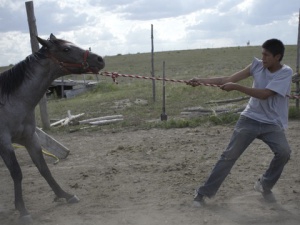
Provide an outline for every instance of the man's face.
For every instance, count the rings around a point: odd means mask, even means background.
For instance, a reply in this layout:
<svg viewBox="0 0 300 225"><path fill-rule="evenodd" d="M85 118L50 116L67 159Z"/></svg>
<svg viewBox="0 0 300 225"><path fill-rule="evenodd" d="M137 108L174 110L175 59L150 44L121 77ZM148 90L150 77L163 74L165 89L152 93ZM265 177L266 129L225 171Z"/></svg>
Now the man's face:
<svg viewBox="0 0 300 225"><path fill-rule="evenodd" d="M263 65L265 68L269 68L274 66L275 65L279 63L279 60L281 56L279 54L274 56L273 57L272 53L267 50L263 48L262 51L262 57Z"/></svg>

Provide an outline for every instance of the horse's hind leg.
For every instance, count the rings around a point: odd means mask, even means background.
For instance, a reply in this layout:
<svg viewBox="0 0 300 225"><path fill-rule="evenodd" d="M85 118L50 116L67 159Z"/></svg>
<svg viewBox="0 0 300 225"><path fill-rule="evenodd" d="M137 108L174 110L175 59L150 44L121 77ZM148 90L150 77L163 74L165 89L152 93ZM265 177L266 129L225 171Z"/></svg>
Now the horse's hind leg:
<svg viewBox="0 0 300 225"><path fill-rule="evenodd" d="M11 143L8 143L6 146L0 139L0 142L2 142L2 144L0 144L0 154L4 162L9 170L14 183L15 199L15 207L20 213L20 219L24 218L25 225L26 224L31 222L31 217L28 211L26 210L22 194L22 172L18 162L17 161L15 153Z"/></svg>
<svg viewBox="0 0 300 225"><path fill-rule="evenodd" d="M76 195L72 195L65 192L58 184L53 177L46 163L43 155L41 146L40 146L37 134L34 134L32 138L25 144L25 146L28 151L30 155L32 160L38 169L41 174L45 179L48 183L58 198L64 198L66 199L68 203L75 203L79 202L79 200Z"/></svg>

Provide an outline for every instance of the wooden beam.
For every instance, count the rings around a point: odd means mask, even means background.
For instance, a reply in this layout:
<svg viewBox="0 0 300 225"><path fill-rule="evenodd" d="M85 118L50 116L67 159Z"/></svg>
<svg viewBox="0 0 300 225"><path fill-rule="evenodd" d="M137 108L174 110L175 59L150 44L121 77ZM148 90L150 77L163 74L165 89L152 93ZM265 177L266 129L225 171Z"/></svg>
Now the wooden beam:
<svg viewBox="0 0 300 225"><path fill-rule="evenodd" d="M118 118L120 119L114 119L104 120L89 122L89 124L94 125L103 125L107 124L114 123L118 122L123 121L123 118Z"/></svg>
<svg viewBox="0 0 300 225"><path fill-rule="evenodd" d="M62 144L46 133L42 130L40 128L36 127L36 132L39 138L40 142L40 143L44 149L56 156L60 159L65 159L69 154L70 150Z"/></svg>
<svg viewBox="0 0 300 225"><path fill-rule="evenodd" d="M89 123L91 122L105 120L116 119L120 119L122 118L123 120L123 115L113 115L109 116L106 116L94 118L83 120L78 122L81 124Z"/></svg>
<svg viewBox="0 0 300 225"><path fill-rule="evenodd" d="M51 126L55 126L60 125L65 126L63 125L68 125L70 121L74 120L75 119L83 116L84 115L86 114L84 113L83 113L76 115L71 115L71 114L70 110L67 111L68 115L66 118L65 118L51 124Z"/></svg>

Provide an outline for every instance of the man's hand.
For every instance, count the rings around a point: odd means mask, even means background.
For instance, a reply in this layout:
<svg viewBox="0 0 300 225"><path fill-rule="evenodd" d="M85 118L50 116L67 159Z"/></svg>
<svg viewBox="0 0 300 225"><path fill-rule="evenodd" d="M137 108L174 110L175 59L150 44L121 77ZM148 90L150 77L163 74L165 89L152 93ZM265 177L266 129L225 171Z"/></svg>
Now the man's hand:
<svg viewBox="0 0 300 225"><path fill-rule="evenodd" d="M235 90L237 90L239 85L235 83L231 82L227 82L229 83L226 83L219 88L228 92Z"/></svg>
<svg viewBox="0 0 300 225"><path fill-rule="evenodd" d="M192 78L194 79L191 79L185 83L188 85L190 85L194 87L199 85L199 79L197 78Z"/></svg>

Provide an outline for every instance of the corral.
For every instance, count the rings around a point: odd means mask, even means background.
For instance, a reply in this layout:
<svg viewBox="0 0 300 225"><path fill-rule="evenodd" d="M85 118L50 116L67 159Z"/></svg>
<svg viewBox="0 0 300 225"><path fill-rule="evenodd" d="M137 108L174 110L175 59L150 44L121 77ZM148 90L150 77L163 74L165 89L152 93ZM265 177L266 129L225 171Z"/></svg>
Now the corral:
<svg viewBox="0 0 300 225"><path fill-rule="evenodd" d="M133 224L140 225L172 224L176 225L183 224L235 225L240 224L280 224L295 225L299 223L300 206L299 201L299 132L300 122L292 119L287 134L293 152L292 157L274 191L279 201L279 205L267 205L261 201L261 196L253 191L253 184L267 166L271 157L268 147L258 141L252 144L238 162L215 198L210 201L208 207L204 209L191 208L194 191L205 179L222 151L226 146L230 137L234 123L224 126L219 126L203 123L197 126L178 129L145 129L144 124L151 119L158 119L161 111L161 101L159 97L156 103L151 103L151 90L149 81L141 81L124 78L119 78L119 84L115 85L110 78L104 78L93 92L86 93L75 98L49 101L49 110L51 118L65 118L67 110L71 110L72 114L85 113L87 118L116 114L124 114L124 122L113 126L86 128L82 125L50 130L50 135L70 149L70 154L66 159L53 166L54 159L47 157L48 164L54 176L64 188L76 194L81 200L77 205L69 205L64 202L53 202L54 194L33 165L26 151L18 148L16 153L23 171L24 182L24 196L36 224L55 225L84 224L88 225ZM179 79L188 79L198 74L205 76L229 74L245 65L254 56L259 57L260 47L239 48L209 49L189 51L157 53L156 57L167 61L167 77ZM237 93L227 93L225 97L223 91L209 87L190 88L182 84L171 84L167 83L167 110L170 120L180 118L180 113L185 107L200 106L208 107L205 102L227 98L238 97ZM13 185L8 171L1 160L1 184L0 189L2 196L0 207L0 224L15 224L18 215L13 206ZM110 57L106 58L108 71L116 70L125 73L147 74L148 54L139 54ZM295 46L288 46L285 62L292 66L295 58ZM139 106L132 104L136 98L148 99L148 105ZM188 125L193 120L187 119ZM292 107L295 100L291 100Z"/></svg>
<svg viewBox="0 0 300 225"><path fill-rule="evenodd" d="M256 225L298 225L300 220L299 165L300 156L299 151L300 141L298 137L300 130L300 121L290 121L290 127L287 134L293 152L292 157L274 191L278 199L278 204L265 204L259 194L253 191L253 185L256 180L266 168L272 155L267 146L258 141L253 143L236 164L228 178L215 198L208 201L208 205L205 209L192 208L192 201L195 188L203 182L222 151L227 145L233 126L213 126L205 125L194 128L137 130L133 129L124 129L117 132L107 129L98 132L52 133L53 137L67 146L71 151L67 159L53 165L53 159L47 157L49 166L54 175L66 190L76 194L82 200L77 204L69 205L64 202L53 202L54 194L33 165L26 151L21 149L15 150L23 171L24 179L23 186L25 199L34 219L34 224L53 225L156 225L160 224L173 225L190 225L194 224L215 225ZM1 179L0 192L1 192L0 215L1 224L8 225L15 224L18 215L13 206L13 183L5 166L1 161L0 166Z"/></svg>
<svg viewBox="0 0 300 225"><path fill-rule="evenodd" d="M62 121L71 121L71 110L79 115L86 115L85 122L92 117L97 118L122 114L118 124L106 127L86 126L79 122L48 131L53 137L67 146L67 158L58 163L51 158L47 158L47 162L51 168L53 174L66 190L78 195L81 199L80 204L68 205L63 201L53 200L54 195L35 167L24 149L20 148L16 149L18 158L23 169L24 178L23 182L24 196L34 220L33 224L63 225L78 224L96 225L101 224L208 224L285 224L290 225L299 224L299 159L298 143L299 121L289 120L290 127L287 133L293 152L292 157L280 180L274 189L278 202L270 204L263 201L260 195L253 191L253 183L264 171L268 165L272 155L268 148L261 142L255 141L237 163L216 197L209 200L206 208L198 209L192 207L193 190L204 180L229 140L236 116L225 126L211 124L210 117L224 122L217 114L229 110L211 105L206 109L202 107L209 100L218 100L223 94L212 96L214 92L204 88L200 91L187 87L176 88L171 84L167 91L168 111L172 121L158 121L161 99L151 102L146 85L135 82L121 82L126 88L118 88L105 82L98 84L96 88L73 101L55 100L50 103L51 117L62 118L62 112L68 112L68 117ZM229 50L225 47L218 56L222 62L201 60L195 56L190 63L194 66L188 67L181 52L177 51L180 61L168 60L168 75L177 76L181 79L189 79L194 76L213 76L232 73L232 71L246 65L237 56L235 60L228 60ZM13 199L13 184L9 176L9 172L4 165L0 163L1 183L0 190L3 194L0 205L0 224L17 224L17 214L11 203ZM198 113L191 118L182 119L182 110L199 109L204 111L208 119L201 120ZM141 71L135 68L139 60L133 60L123 68L125 73L149 71L146 65ZM54 88L58 97L68 97L63 88ZM84 52L84 62L79 65L86 69L89 65L86 61L89 51ZM73 89L74 84L64 84L60 87ZM226 96L244 98L238 94L232 93ZM117 65L109 64L113 70L119 69ZM233 113L240 112L240 108L234 108ZM158 129L171 125L172 129ZM136 106L140 100L146 104ZM117 58L117 64L121 64L121 58ZM299 82L297 82L297 94L299 94ZM299 116L297 109L294 115ZM250 40L246 44L250 48ZM294 57L287 57L288 61ZM73 196L77 203L77 196ZM36 166L41 165L35 161ZM8 166L10 161L5 161ZM247 63L251 62L247 57ZM186 127L180 129L174 127Z"/></svg>

